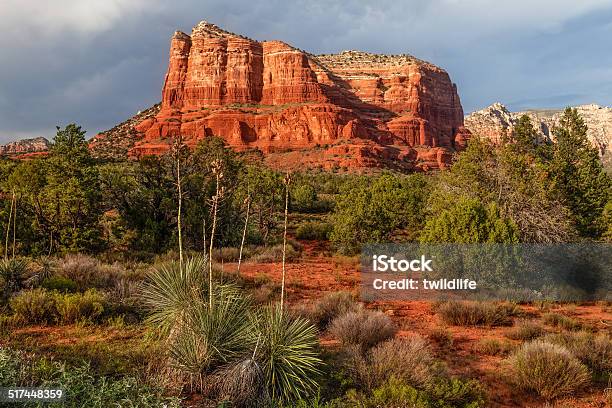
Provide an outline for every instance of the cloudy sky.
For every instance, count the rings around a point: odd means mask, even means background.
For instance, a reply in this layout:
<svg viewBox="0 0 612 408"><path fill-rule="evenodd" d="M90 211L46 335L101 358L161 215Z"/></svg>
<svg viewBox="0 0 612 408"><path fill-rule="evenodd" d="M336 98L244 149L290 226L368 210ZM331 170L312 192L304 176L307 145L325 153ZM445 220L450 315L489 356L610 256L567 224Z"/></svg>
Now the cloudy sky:
<svg viewBox="0 0 612 408"><path fill-rule="evenodd" d="M409 53L445 68L457 84L465 111L470 112L500 100L512 109L561 107L574 104L593 103L612 106L612 0L517 0L505 2L493 0L239 0L0 0L0 142L31 136L52 136L56 125L77 122L87 129L89 136L109 128L158 101L167 63L169 39L176 29L188 32L200 20L210 21L228 30L260 40L281 39L299 48L316 53L332 53L351 48L380 53Z"/></svg>

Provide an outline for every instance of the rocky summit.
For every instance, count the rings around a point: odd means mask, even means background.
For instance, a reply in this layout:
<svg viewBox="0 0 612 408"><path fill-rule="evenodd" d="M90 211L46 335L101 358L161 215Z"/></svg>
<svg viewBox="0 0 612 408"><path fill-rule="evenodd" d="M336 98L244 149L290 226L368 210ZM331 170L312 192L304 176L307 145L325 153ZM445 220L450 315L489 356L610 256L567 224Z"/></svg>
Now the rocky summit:
<svg viewBox="0 0 612 408"><path fill-rule="evenodd" d="M49 148L49 141L43 137L36 137L38 138L24 139L11 142L0 146L0 156L4 156L24 158L36 155L45 154Z"/></svg>
<svg viewBox="0 0 612 408"><path fill-rule="evenodd" d="M523 115L529 116L532 122L544 140L554 141L553 129L558 123L563 113L562 109L538 110L529 110L517 112L511 112L502 104L498 102L488 107L465 116L465 125L473 134L489 139L498 144L504 131L511 132L517 120ZM587 136L606 164L612 162L612 108L604 107L594 104L575 106L588 128Z"/></svg>
<svg viewBox="0 0 612 408"><path fill-rule="evenodd" d="M186 144L192 146L204 137L219 136L237 150L257 149L265 153L267 163L278 168L393 168L406 171L436 169L447 166L454 152L465 147L469 133L463 126L463 112L456 86L443 69L409 55L379 55L356 51L347 51L337 54L315 56L280 41L256 41L221 29L213 24L201 21L189 35L177 31L171 39L169 64L162 91L161 106L149 111L147 117L129 121L94 138L91 149L99 155L112 154L117 145L131 157L162 153L171 148L174 139L180 135Z"/></svg>

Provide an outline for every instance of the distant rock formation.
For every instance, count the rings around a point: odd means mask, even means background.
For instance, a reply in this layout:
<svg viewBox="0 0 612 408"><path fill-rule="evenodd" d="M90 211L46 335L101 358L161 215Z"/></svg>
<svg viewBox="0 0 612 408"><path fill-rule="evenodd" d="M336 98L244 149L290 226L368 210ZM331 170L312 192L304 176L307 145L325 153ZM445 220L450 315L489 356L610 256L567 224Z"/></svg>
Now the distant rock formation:
<svg viewBox="0 0 612 408"><path fill-rule="evenodd" d="M169 149L175 137L181 135L186 144L193 146L202 138L212 136L222 137L229 145L238 150L255 148L264 152L268 163L281 168L306 166L313 167L390 167L402 170L424 170L440 168L450 163L453 152L465 147L469 133L463 126L463 112L456 87L444 70L408 55L390 56L348 50L339 54L314 56L280 41L259 42L225 31L210 23L200 22L189 35L177 31L171 40L169 66L162 92L162 101L158 112L145 118L136 117L121 125L94 138L91 149L119 145L132 157L163 153Z"/></svg>
<svg viewBox="0 0 612 408"><path fill-rule="evenodd" d="M20 156L30 156L47 152L49 148L49 141L43 137L38 137L36 138L24 139L8 143L0 146L0 155L13 157Z"/></svg>
<svg viewBox="0 0 612 408"><path fill-rule="evenodd" d="M518 118L524 114L528 115L534 125L539 131L543 139L554 140L552 129L559 123L563 110L530 110L519 112L509 112L505 106L500 103L495 103L488 107L465 116L465 126L475 135L479 135L498 143L504 129L511 132ZM577 111L583 118L588 128L587 137L598 150L600 155L605 162L612 162L612 108L592 104L586 105L576 106Z"/></svg>

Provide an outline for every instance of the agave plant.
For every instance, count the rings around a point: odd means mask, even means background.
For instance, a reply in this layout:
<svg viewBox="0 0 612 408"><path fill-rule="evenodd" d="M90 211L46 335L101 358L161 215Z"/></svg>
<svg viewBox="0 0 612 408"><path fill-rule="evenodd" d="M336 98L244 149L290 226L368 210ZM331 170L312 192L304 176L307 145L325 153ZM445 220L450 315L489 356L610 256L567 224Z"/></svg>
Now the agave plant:
<svg viewBox="0 0 612 408"><path fill-rule="evenodd" d="M316 328L308 321L302 318L292 319L289 314L278 305L267 308L258 319L258 341L254 360L258 361L264 373L270 397L275 401L288 402L298 400L308 395L318 387L315 377L321 373L319 368L322 362L317 353L318 340Z"/></svg>
<svg viewBox="0 0 612 408"><path fill-rule="evenodd" d="M169 333L183 315L198 299L207 298L208 294L207 265L207 256L197 256L187 260L182 267L178 261L170 261L154 268L145 279L138 292L143 303L150 312L148 322L160 328L163 333Z"/></svg>
<svg viewBox="0 0 612 408"><path fill-rule="evenodd" d="M242 356L252 348L255 331L250 313L250 300L242 296L236 287L227 284L216 286L212 293L212 308L210 308L210 298L203 297L194 302L184 312L182 319L170 341L169 352L172 361L177 368L191 375L204 375Z"/></svg>

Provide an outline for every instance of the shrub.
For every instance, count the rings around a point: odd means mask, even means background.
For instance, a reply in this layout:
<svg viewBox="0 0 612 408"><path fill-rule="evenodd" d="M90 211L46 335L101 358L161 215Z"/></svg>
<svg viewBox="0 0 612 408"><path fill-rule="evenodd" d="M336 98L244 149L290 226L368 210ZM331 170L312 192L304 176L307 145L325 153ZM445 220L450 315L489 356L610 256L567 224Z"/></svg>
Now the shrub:
<svg viewBox="0 0 612 408"><path fill-rule="evenodd" d="M160 407L179 408L179 400L175 398L164 398L162 390L144 384L135 378L130 376L115 378L97 376L90 366L86 364L75 367L53 361L43 360L35 360L21 353L5 348L0 348L0 386L13 386L17 384L34 384L42 388L63 388L67 399L60 405L67 407L105 407L118 406L136 408Z"/></svg>
<svg viewBox="0 0 612 408"><path fill-rule="evenodd" d="M439 327L432 330L428 335L429 339L436 343L443 348L450 348L453 343L453 336L451 331L446 328Z"/></svg>
<svg viewBox="0 0 612 408"><path fill-rule="evenodd" d="M320 241L327 240L332 228L330 224L317 222L308 222L299 226L296 231L296 238L304 240L318 240Z"/></svg>
<svg viewBox="0 0 612 408"><path fill-rule="evenodd" d="M506 335L510 339L527 341L528 340L532 340L541 336L546 333L545 329L540 325L536 323L525 320L521 320L514 328L509 331Z"/></svg>
<svg viewBox="0 0 612 408"><path fill-rule="evenodd" d="M372 391L370 396L364 396L353 398L352 402L357 406L367 408L390 407L430 408L432 406L426 394L405 383L398 379L392 378L387 381Z"/></svg>
<svg viewBox="0 0 612 408"><path fill-rule="evenodd" d="M582 324L578 321L567 316L556 313L547 313L543 315L543 319L544 323L555 327L559 327L569 331L579 330L582 328Z"/></svg>
<svg viewBox="0 0 612 408"><path fill-rule="evenodd" d="M109 265L103 264L94 258L83 254L72 254L67 256L59 262L57 275L67 278L75 282L79 291L83 291L89 288L109 288L113 286L118 277L125 273L117 264L113 265Z"/></svg>
<svg viewBox="0 0 612 408"><path fill-rule="evenodd" d="M349 312L354 312L360 309L360 305L355 300L351 293L342 291L340 292L334 292L325 294L323 297L317 300L311 313L311 317L314 323L322 330L326 329L333 319Z"/></svg>
<svg viewBox="0 0 612 408"><path fill-rule="evenodd" d="M44 289L37 288L30 290L22 291L10 300L10 306L14 313L17 320L23 323L41 323L50 322L54 320L56 313L56 309L55 300L53 294Z"/></svg>
<svg viewBox="0 0 612 408"><path fill-rule="evenodd" d="M507 341L501 341L497 339L485 338L487 339L482 339L476 343L475 348L477 351L485 355L497 356L500 355L507 355L512 351L513 347L511 343Z"/></svg>
<svg viewBox="0 0 612 408"><path fill-rule="evenodd" d="M522 345L510 359L514 381L519 388L525 391L531 391L548 400L573 393L589 383L590 375L588 369L565 348L560 346L536 340Z"/></svg>
<svg viewBox="0 0 612 408"><path fill-rule="evenodd" d="M105 309L106 299L103 294L94 289L90 289L83 293L67 294L60 294L58 293L54 296L57 310L57 318L59 323L68 324L75 323L81 321L86 321L93 322L98 320L103 314Z"/></svg>
<svg viewBox="0 0 612 408"><path fill-rule="evenodd" d="M450 301L439 306L438 311L444 322L451 325L466 326L499 326L511 324L510 313L506 307L490 303L478 302L464 302Z"/></svg>
<svg viewBox="0 0 612 408"><path fill-rule="evenodd" d="M306 320L300 318L292 319L287 312L282 312L278 306L267 308L257 320L258 332L258 339L255 358L262 368L265 377L269 395L273 400L288 401L295 401L307 396L317 389L318 385L314 378L321 373L319 367L322 363L317 353L318 341L316 328Z"/></svg>
<svg viewBox="0 0 612 408"><path fill-rule="evenodd" d="M362 350L366 350L385 340L392 338L395 334L397 329L389 317L383 313L379 311L360 310L358 311L350 312L335 318L330 325L330 330L331 334L345 345L355 345L360 346Z"/></svg>
<svg viewBox="0 0 612 408"><path fill-rule="evenodd" d="M430 389L429 393L432 400L437 402L434 406L440 406L441 408L450 407L475 408L486 406L486 393L484 388L481 383L476 380L463 380L456 378L448 380L443 380L439 381Z"/></svg>
<svg viewBox="0 0 612 408"><path fill-rule="evenodd" d="M54 290L60 292L69 292L71 293L77 291L77 284L73 281L71 279L60 276L54 276L46 278L42 282L40 286L50 291Z"/></svg>
<svg viewBox="0 0 612 408"><path fill-rule="evenodd" d="M276 245L264 248L262 252L252 257L253 261L261 263L278 262L282 261L283 246L281 243ZM295 260L299 258L299 252L294 245L288 242L286 248L286 261L290 262Z"/></svg>
<svg viewBox="0 0 612 408"><path fill-rule="evenodd" d="M386 341L373 348L363 355L358 347L354 347L349 352L349 368L357 382L369 390L379 387L392 378L397 379L408 385L422 389L432 385L436 376L440 374L440 367L436 363L432 355L428 343L421 337L416 336L409 338L398 338Z"/></svg>
<svg viewBox="0 0 612 408"><path fill-rule="evenodd" d="M597 334L581 331L581 332L550 334L543 338L544 341L562 346L568 349L572 354L597 373L601 373L612 372L612 340L608 334L603 333Z"/></svg>

